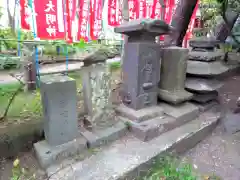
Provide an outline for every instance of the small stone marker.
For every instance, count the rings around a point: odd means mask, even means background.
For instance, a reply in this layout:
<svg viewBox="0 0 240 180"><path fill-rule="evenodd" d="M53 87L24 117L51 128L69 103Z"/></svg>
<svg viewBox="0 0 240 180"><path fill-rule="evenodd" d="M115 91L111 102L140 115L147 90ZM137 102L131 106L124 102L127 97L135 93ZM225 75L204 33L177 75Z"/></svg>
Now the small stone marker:
<svg viewBox="0 0 240 180"><path fill-rule="evenodd" d="M44 117L44 129L46 141L51 145L58 145L66 143L74 139L78 136L77 108L76 84L75 80L70 78L66 76L50 76L41 78L41 94L43 103Z"/></svg>
<svg viewBox="0 0 240 180"><path fill-rule="evenodd" d="M78 128L77 109L76 82L72 79L66 76L52 75L54 76L46 76L42 77L40 82L42 102L44 118L44 126L45 140L34 144L37 156L42 167L45 168L53 163L58 160L61 160L80 151L82 149L86 147L86 140L82 139Z"/></svg>
<svg viewBox="0 0 240 180"><path fill-rule="evenodd" d="M85 116L81 127L81 132L86 139L90 147L95 147L106 144L113 141L118 139L125 134L127 129L124 123L120 121L116 115L111 102L111 76L108 65L105 61L107 60L100 57L95 57L91 59L84 61L84 65L82 69L83 92L84 100L84 110Z"/></svg>
<svg viewBox="0 0 240 180"><path fill-rule="evenodd" d="M164 132L163 126L159 123L153 123L151 122L161 121L163 114L162 108L157 105L157 86L160 79L160 54L161 52L160 45L155 43L155 37L160 35L167 34L171 28L163 21L147 19L142 20L138 20L130 21L115 28L115 32L124 34L128 36L128 41L125 45L124 51L124 58L122 68L122 79L123 81L121 93L122 104L116 109L119 115L126 118L128 123L132 128L134 135L141 140L146 141L158 136L162 132ZM145 123L149 125L144 125Z"/></svg>
<svg viewBox="0 0 240 180"><path fill-rule="evenodd" d="M161 71L158 95L163 100L173 104L178 104L182 102L186 101L192 98L192 94L184 90L186 75L187 62L188 54L188 50L187 48L175 47L169 47L167 48L162 49L162 56Z"/></svg>

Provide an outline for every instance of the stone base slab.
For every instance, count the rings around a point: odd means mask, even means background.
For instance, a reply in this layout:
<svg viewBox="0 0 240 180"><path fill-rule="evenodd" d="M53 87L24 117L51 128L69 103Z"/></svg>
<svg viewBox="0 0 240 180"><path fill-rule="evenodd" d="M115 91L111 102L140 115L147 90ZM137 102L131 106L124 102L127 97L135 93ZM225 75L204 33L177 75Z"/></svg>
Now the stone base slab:
<svg viewBox="0 0 240 180"><path fill-rule="evenodd" d="M166 114L176 119L176 121L180 121L185 122L195 119L199 114L199 111L198 107L191 103L185 102L187 103L185 103L178 105L171 105L164 103L160 103L159 106L161 106L163 109L165 114Z"/></svg>
<svg viewBox="0 0 240 180"><path fill-rule="evenodd" d="M127 131L127 125L120 121L119 121L111 127L99 130L100 129L93 131L89 131L86 129L82 127L80 127L81 131L81 134L87 139L87 143L88 147L92 148L97 147L103 145L105 145L118 139L125 135Z"/></svg>
<svg viewBox="0 0 240 180"><path fill-rule="evenodd" d="M158 106L154 106L146 108L139 110L135 110L128 107L122 104L118 107L116 108L116 112L121 116L131 120L135 122L141 122L147 120L152 119L156 117L164 115L163 114L163 110L162 108Z"/></svg>
<svg viewBox="0 0 240 180"><path fill-rule="evenodd" d="M186 119L180 118L181 119L174 118L170 116L165 115L163 116L154 118L143 122L137 123L133 121L123 118L122 119L125 123L129 124L130 130L133 134L136 137L140 140L146 142L151 140L166 132L167 132L188 122L188 121L192 120L194 120L189 118L185 120Z"/></svg>
<svg viewBox="0 0 240 180"><path fill-rule="evenodd" d="M41 141L34 144L34 148L36 153L36 156L41 167L44 169L48 168L51 165L75 155L81 152L86 148L87 148L87 141L83 137L79 137L79 138L64 144L56 146L50 146L47 142L46 140Z"/></svg>
<svg viewBox="0 0 240 180"><path fill-rule="evenodd" d="M184 89L182 90L171 92L166 90L160 89L158 89L158 94L159 98L163 100L172 104L179 104L185 101L186 101L190 100L193 96L193 94L186 91Z"/></svg>

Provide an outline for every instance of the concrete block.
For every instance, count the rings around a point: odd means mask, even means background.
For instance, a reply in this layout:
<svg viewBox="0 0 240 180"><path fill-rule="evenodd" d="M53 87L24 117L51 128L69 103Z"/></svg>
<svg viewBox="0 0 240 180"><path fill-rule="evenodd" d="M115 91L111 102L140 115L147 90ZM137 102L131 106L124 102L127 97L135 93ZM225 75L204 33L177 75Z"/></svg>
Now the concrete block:
<svg viewBox="0 0 240 180"><path fill-rule="evenodd" d="M120 116L125 117L131 120L136 122L140 122L151 119L156 117L164 115L163 114L163 109L161 107L157 106L153 106L146 108L138 110L135 110L128 107L122 104L117 108L116 107L116 111L119 115Z"/></svg>
<svg viewBox="0 0 240 180"><path fill-rule="evenodd" d="M88 147L92 148L107 144L116 140L122 137L126 134L127 130L127 125L120 121L119 121L111 127L102 129L100 129L93 131L89 131L82 127L81 128L81 132L82 134L87 140Z"/></svg>
<svg viewBox="0 0 240 180"><path fill-rule="evenodd" d="M61 161L67 158L75 155L79 153L87 147L87 143L86 139L85 139L81 137L78 138L63 144L62 145L54 146L49 145L47 141L46 140L38 142L34 144L34 149L36 153L36 156L40 165L44 169L48 168L49 166L53 164Z"/></svg>
<svg viewBox="0 0 240 180"><path fill-rule="evenodd" d="M190 121L194 119L199 115L199 111L198 107L193 104L187 102L179 105L171 105L164 103L160 103L159 106L163 108L164 113L172 117L176 118L176 121Z"/></svg>

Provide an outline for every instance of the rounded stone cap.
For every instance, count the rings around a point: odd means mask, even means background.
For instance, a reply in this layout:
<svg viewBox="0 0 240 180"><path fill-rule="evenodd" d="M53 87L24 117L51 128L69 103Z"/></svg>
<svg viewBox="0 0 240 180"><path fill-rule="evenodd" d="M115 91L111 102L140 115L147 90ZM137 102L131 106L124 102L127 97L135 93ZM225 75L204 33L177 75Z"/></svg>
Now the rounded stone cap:
<svg viewBox="0 0 240 180"><path fill-rule="evenodd" d="M200 38L194 38L189 41L189 46L195 48L213 48L217 46L220 42L221 41L217 40L213 37L206 37L202 38L202 37Z"/></svg>

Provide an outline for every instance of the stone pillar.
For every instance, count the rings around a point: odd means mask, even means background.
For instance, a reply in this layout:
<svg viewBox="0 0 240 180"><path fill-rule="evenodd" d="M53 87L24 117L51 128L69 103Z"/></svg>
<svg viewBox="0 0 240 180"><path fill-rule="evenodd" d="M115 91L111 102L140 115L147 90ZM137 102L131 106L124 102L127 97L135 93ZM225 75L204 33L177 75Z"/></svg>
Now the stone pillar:
<svg viewBox="0 0 240 180"><path fill-rule="evenodd" d="M130 125L131 129L136 137L144 141L147 141L166 131L163 124L172 121L167 119L161 121L161 117L163 120L163 109L157 105L157 90L160 77L160 68L161 49L160 45L155 42L155 37L169 33L170 28L164 21L147 19L148 20L134 20L121 25L115 28L115 32L123 34L128 36L128 41L125 45L122 69L122 83L121 96L122 104L117 109L118 115L122 117L123 121Z"/></svg>
<svg viewBox="0 0 240 180"><path fill-rule="evenodd" d="M40 87L41 89L42 105L44 117L43 119L44 123L44 128L45 140L34 144L34 145L38 159L43 168L46 168L57 160L65 158L78 152L86 146L86 141L81 137L78 127L77 110L76 81L66 76L60 76L54 75L52 76L45 76L41 78Z"/></svg>
<svg viewBox="0 0 240 180"><path fill-rule="evenodd" d="M83 87L84 105L84 109L85 115L81 128L83 136L86 138L90 147L96 147L115 140L119 138L124 135L127 129L123 122L119 121L118 117L117 117L110 100L111 96L111 77L110 70L105 58L100 58L104 56L98 56L96 55L91 58L84 61L84 65L82 68L82 79Z"/></svg>
<svg viewBox="0 0 240 180"><path fill-rule="evenodd" d="M169 103L174 104L178 104L188 100L192 98L192 94L186 91L185 90L185 84L186 74L187 64L188 54L189 50L187 48L183 48L174 46L162 49L161 69L161 73L160 77L161 77L159 85L159 89L158 94L160 98L161 99Z"/></svg>

